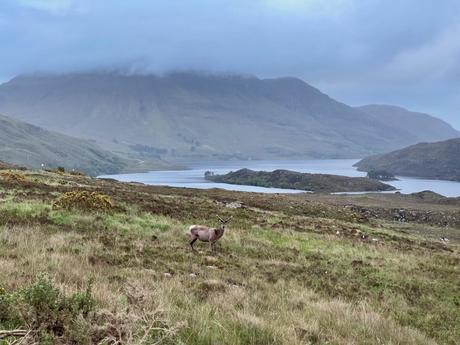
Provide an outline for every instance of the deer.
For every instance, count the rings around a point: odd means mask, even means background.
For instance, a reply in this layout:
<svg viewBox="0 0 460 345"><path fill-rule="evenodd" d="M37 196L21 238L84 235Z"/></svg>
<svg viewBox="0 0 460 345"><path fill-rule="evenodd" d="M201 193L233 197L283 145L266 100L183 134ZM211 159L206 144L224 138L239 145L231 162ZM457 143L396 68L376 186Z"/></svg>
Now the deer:
<svg viewBox="0 0 460 345"><path fill-rule="evenodd" d="M202 225L193 225L189 227L190 237L189 245L193 251L196 251L192 245L198 240L205 242L209 242L211 252L214 251L214 247L216 242L223 236L226 228L227 223L233 218L231 217L225 220L218 216L217 216L220 222L219 228L212 228Z"/></svg>

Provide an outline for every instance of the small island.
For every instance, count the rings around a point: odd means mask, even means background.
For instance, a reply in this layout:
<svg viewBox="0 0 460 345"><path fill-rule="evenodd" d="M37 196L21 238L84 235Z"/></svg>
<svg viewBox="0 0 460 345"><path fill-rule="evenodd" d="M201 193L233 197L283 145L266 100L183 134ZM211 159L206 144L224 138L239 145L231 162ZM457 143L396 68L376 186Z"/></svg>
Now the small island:
<svg viewBox="0 0 460 345"><path fill-rule="evenodd" d="M272 188L294 189L320 193L359 192L372 192L391 191L396 190L393 186L380 182L380 181L364 177L349 177L336 175L303 173L286 170L276 170L272 172L260 171L255 171L248 169L241 169L234 172L230 172L224 175L217 175L211 172L206 172L204 177L208 180L219 183L225 183L241 185L248 185Z"/></svg>

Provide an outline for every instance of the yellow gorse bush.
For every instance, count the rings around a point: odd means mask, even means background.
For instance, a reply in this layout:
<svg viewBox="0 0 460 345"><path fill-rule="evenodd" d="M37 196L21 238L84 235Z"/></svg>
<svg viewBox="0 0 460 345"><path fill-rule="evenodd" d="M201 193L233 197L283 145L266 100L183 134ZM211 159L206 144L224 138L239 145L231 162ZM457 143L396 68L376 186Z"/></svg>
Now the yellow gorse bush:
<svg viewBox="0 0 460 345"><path fill-rule="evenodd" d="M11 171L4 171L6 172L1 172L0 175L2 178L8 181L22 183L27 182L27 178L26 177L23 173L19 172Z"/></svg>
<svg viewBox="0 0 460 345"><path fill-rule="evenodd" d="M72 209L75 208L87 210L111 210L114 206L112 199L108 196L104 194L96 192L82 191L73 191L64 193L59 199L54 202L54 208Z"/></svg>

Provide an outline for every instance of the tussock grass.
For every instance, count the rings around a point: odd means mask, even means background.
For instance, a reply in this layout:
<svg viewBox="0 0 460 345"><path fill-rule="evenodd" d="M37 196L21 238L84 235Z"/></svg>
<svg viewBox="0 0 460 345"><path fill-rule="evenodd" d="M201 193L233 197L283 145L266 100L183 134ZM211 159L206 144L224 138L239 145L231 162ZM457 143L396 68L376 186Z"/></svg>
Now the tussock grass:
<svg viewBox="0 0 460 345"><path fill-rule="evenodd" d="M10 222L15 223L27 223L39 220L47 215L50 209L49 205L34 200L18 202L10 198L6 200L0 201L0 224L6 224Z"/></svg>
<svg viewBox="0 0 460 345"><path fill-rule="evenodd" d="M256 209L228 210L211 200L185 196L144 194L140 202L115 189L105 191L121 206L109 212L74 209L52 209L53 202L65 192L59 188L42 191L12 189L0 204L0 288L4 295L12 296L36 285L43 273L50 277L48 288L66 299L83 292L92 280L91 294L94 304L88 314L65 319L63 331L35 328L20 318L11 323L11 315L0 314L0 328L33 327L35 340L46 339L56 343L90 344L98 342L132 344L448 344L455 344L460 334L459 289L458 272L459 258L457 245L451 244L448 249L424 244L427 240L415 234L397 234L390 223L380 222L376 225L339 219L306 216L301 213L289 218L281 211ZM192 253L187 246L186 226L196 222L214 224L216 214L234 214L236 219L218 245L217 253L210 253L206 244L197 244L198 254ZM189 218L183 212L167 206L191 202L198 212ZM379 240L362 240L357 234L361 232ZM21 305L28 314L33 309L26 303ZM161 212L148 211L147 205L152 205Z"/></svg>

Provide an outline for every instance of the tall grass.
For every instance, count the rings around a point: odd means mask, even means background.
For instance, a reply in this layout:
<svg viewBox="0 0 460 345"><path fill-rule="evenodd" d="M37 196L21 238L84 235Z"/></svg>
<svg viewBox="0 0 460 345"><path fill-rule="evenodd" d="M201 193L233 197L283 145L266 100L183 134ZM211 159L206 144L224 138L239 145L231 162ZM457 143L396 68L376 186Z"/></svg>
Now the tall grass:
<svg viewBox="0 0 460 345"><path fill-rule="evenodd" d="M79 295L92 280L91 307L84 316L81 310L58 330L52 328L38 329L27 318L14 316L0 312L0 326L4 328L20 327L34 330L37 340L78 344L104 343L143 344L300 344L455 344L460 334L458 267L458 249L454 244L453 251L431 249L422 245L423 240L410 237L410 250L381 238L375 242L337 235L332 231L319 232L313 227L340 228L348 224L319 218L304 227L312 231L297 231L288 227L272 228L281 221L278 213L263 213L266 222L251 226L247 220L230 227L219 243L216 253L210 253L206 244L197 244L198 254L191 253L187 245L186 227L193 221L151 213L130 204L109 212L70 210L53 210L50 203L36 200L16 201L10 199L0 205L0 214L9 219L0 225L0 296L12 296L35 286L44 273L51 279L44 285L60 303ZM46 295L32 306L22 303L22 315L29 315ZM376 228L368 223L366 231L377 235L385 232L384 224ZM350 227L363 229L364 225L351 223ZM204 222L211 223L214 215L210 214Z"/></svg>

